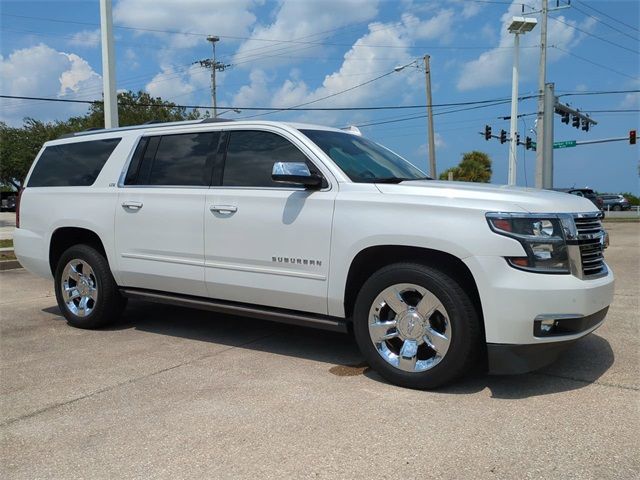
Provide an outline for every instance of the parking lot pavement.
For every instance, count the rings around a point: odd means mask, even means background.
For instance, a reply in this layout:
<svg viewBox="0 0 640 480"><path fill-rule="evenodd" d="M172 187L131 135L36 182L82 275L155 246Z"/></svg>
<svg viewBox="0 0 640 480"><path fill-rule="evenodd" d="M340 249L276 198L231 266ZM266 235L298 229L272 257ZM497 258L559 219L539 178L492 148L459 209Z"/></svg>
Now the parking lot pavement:
<svg viewBox="0 0 640 480"><path fill-rule="evenodd" d="M390 385L364 367L356 347L348 336L132 301L122 321L106 331L82 331L67 326L57 308L50 283L21 270L0 272L1 440L0 467L3 478L445 478L636 478L640 467L638 440L640 395L638 306L640 224L608 224L612 241L607 256L617 275L616 295L605 326L576 344L556 363L540 372L514 377L473 376L436 392L411 391Z"/></svg>
<svg viewBox="0 0 640 480"><path fill-rule="evenodd" d="M13 232L15 228L15 212L0 212L0 240L9 239L13 239Z"/></svg>

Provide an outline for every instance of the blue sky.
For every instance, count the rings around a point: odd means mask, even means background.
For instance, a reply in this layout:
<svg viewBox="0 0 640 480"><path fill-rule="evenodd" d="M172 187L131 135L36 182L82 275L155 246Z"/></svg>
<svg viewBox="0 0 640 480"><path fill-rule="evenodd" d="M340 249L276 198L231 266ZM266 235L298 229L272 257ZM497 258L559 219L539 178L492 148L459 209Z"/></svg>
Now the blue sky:
<svg viewBox="0 0 640 480"><path fill-rule="evenodd" d="M510 99L513 38L505 29L512 16L522 14L522 2L478 0L439 1L315 0L278 1L262 0L113 0L118 89L144 90L180 104L210 105L209 73L192 62L210 56L206 34L220 35L217 59L232 66L218 74L218 105L238 107L286 107L311 102L310 107L408 106L425 104L424 72L411 66L392 74L393 68L430 54L433 82L433 104ZM572 1L572 7L550 14L547 81L554 82L558 94L572 93L561 100L590 114L599 123L587 133L561 123L556 115L555 140L588 140L625 136L639 125L640 94L636 93L596 95L592 92L640 89L640 1ZM94 100L101 95L101 67L98 1L21 1L0 1L1 40L0 47L0 94ZM463 153L474 149L487 152L494 161L493 183L506 183L508 148L496 140L486 141L479 133L489 123L495 133L508 128L509 103L455 112L463 107L435 107L436 154L439 172L458 163ZM600 191L639 193L638 148L623 141L555 150L555 186L589 186ZM294 120L340 126L388 122L360 127L364 134L401 154L420 167L426 168L426 122L423 107L402 110L305 112L280 112L259 117L274 120ZM43 120L63 119L86 111L85 105L14 100L0 100L0 119L14 125L29 116ZM521 38L521 96L536 94L540 27ZM535 152L518 150L518 185L534 185ZM521 137L532 136L537 100L530 98L519 103ZM231 119L260 113L245 110L224 114ZM538 8L539 0L524 0L526 13Z"/></svg>

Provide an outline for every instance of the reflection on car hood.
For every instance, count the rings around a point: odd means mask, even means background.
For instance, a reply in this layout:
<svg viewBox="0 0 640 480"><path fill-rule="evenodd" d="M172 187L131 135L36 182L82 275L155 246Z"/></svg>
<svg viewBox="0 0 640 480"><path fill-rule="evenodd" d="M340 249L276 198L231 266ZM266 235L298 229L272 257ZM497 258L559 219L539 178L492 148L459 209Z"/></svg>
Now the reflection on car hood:
<svg viewBox="0 0 640 480"><path fill-rule="evenodd" d="M597 209L592 202L585 198L561 192L531 188L468 182L460 182L427 180L421 181L406 181L399 184L377 184L378 189L384 194L399 195L424 196L461 200L472 200L476 199L485 203L506 203L528 212L591 212Z"/></svg>

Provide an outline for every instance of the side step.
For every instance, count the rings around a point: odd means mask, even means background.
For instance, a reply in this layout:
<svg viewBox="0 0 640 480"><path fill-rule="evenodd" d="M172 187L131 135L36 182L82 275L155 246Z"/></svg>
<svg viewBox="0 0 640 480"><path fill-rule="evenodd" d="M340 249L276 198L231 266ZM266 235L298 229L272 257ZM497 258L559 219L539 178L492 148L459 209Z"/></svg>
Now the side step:
<svg viewBox="0 0 640 480"><path fill-rule="evenodd" d="M224 301L178 294L131 288L121 288L120 292L125 297L147 301L212 311L226 314L242 316L295 325L346 333L348 329L345 319L289 310Z"/></svg>

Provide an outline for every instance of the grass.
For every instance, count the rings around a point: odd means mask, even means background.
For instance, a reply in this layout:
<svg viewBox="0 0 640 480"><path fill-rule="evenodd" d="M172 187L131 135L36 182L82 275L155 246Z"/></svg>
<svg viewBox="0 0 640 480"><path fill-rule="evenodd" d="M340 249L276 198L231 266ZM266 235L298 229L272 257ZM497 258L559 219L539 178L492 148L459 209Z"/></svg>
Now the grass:
<svg viewBox="0 0 640 480"><path fill-rule="evenodd" d="M606 218L602 221L605 223L640 223L640 217L636 217L632 218L626 217L628 218Z"/></svg>
<svg viewBox="0 0 640 480"><path fill-rule="evenodd" d="M13 252L0 252L0 261L9 260L16 260L16 258Z"/></svg>
<svg viewBox="0 0 640 480"><path fill-rule="evenodd" d="M0 248L14 247L13 246L13 240L11 239L3 239L1 240L0 241Z"/></svg>

